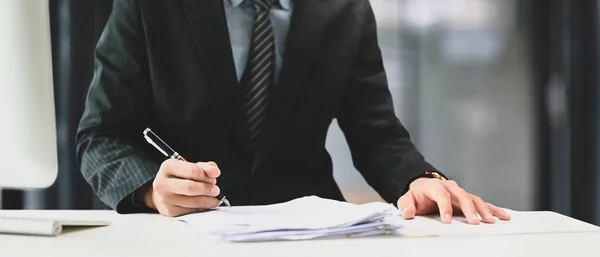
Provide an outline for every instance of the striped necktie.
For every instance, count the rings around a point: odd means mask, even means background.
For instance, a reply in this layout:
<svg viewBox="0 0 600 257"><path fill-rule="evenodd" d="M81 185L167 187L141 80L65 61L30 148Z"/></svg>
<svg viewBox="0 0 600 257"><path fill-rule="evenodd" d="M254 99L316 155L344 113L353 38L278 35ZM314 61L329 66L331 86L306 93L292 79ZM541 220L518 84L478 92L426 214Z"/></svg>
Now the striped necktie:
<svg viewBox="0 0 600 257"><path fill-rule="evenodd" d="M249 50L248 64L246 70L246 74L243 99L243 112L250 142L254 144L262 133L264 125L269 109L271 90L274 83L275 63L275 51L274 36L269 14L275 0L254 0L253 2L256 13L256 19L254 24L250 52Z"/></svg>

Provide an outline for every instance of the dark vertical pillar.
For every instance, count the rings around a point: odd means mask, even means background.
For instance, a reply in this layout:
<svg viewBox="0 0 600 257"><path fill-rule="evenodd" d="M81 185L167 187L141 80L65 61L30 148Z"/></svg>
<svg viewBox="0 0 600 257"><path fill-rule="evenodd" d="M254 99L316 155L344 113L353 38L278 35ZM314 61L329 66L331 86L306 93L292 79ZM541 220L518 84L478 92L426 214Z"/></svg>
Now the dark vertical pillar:
<svg viewBox="0 0 600 257"><path fill-rule="evenodd" d="M570 65L572 56L570 51L571 16L569 2L562 0L550 0L548 4L548 18L546 27L547 37L539 45L547 44L547 78L543 96L545 100L543 105L548 119L548 136L545 140L547 144L547 173L540 176L547 176L549 204L550 209L567 215L572 215L572 205L571 201L572 189L572 165L571 154L572 148L571 135L570 108L569 104L571 101L568 94L572 75Z"/></svg>
<svg viewBox="0 0 600 257"><path fill-rule="evenodd" d="M548 37L548 23L549 17L548 12L549 6L547 1L540 1L530 0L522 2L522 6L530 11L528 16L530 27L527 32L530 35L529 46L532 52L532 56L530 65L532 66L534 85L534 106L536 114L535 130L536 140L538 143L535 149L537 169L534 174L538 177L549 168L548 161L548 120L546 114L544 105L545 103L544 92L546 88L549 70L546 64L548 60L546 57L549 51L547 45L549 44L542 44ZM539 210L544 209L549 209L549 199L547 196L549 191L547 175L544 180L537 179L538 187L538 192L536 192L536 204L535 208ZM536 2L542 2L541 6Z"/></svg>
<svg viewBox="0 0 600 257"><path fill-rule="evenodd" d="M1 196L0 202L2 205L0 209L9 209L13 210L18 209L22 209L23 207L23 194L21 191L17 190L3 190Z"/></svg>
<svg viewBox="0 0 600 257"><path fill-rule="evenodd" d="M59 162L59 176L54 186L42 192L44 201L43 208L54 209L93 209L101 206L90 188L82 177L76 164L75 145L75 136L78 123L83 111L85 98L93 75L93 58L94 48L101 33L110 12L112 1L102 0L50 0L53 58L57 123Z"/></svg>
<svg viewBox="0 0 600 257"><path fill-rule="evenodd" d="M531 27L529 31L531 36L530 47L533 56L531 65L534 72L534 87L536 115L536 131L538 146L536 147L537 159L537 169L536 173L538 186L536 209L543 210L550 209L551 203L550 195L551 191L550 182L552 177L548 175L552 167L550 164L550 148L553 143L549 140L551 132L550 121L547 109L548 102L546 97L549 86L551 70L549 65L551 48L549 43L550 33L550 1L542 1L530 0L524 2L523 6L530 10L531 16L529 16Z"/></svg>
<svg viewBox="0 0 600 257"><path fill-rule="evenodd" d="M533 1L539 15L536 35L537 39L534 48L540 52L536 65L538 64L540 92L539 96L540 118L540 162L541 166L540 179L542 183L542 209L548 209L562 213L584 221L599 224L600 200L597 189L600 185L598 160L599 155L598 148L599 97L598 62L598 34L598 0L549 0L547 1Z"/></svg>
<svg viewBox="0 0 600 257"><path fill-rule="evenodd" d="M597 88L595 96L596 98L596 108L593 112L593 114L596 118L596 129L595 134L596 132L595 149L596 153L595 160L595 176L596 176L594 188L595 192L594 196L595 202L595 224L600 225L600 106L598 102L600 101L600 89L598 89L600 86L598 81L596 82ZM597 26L600 24L600 0L597 0L595 10L596 11L595 24L597 25L595 29L597 35L600 35L600 27ZM600 66L596 66L594 71L596 75L600 72ZM600 51L597 51L595 56L596 60L600 60Z"/></svg>
<svg viewBox="0 0 600 257"><path fill-rule="evenodd" d="M572 75L570 79L569 94L571 111L572 149L571 155L572 165L572 205L574 217L589 222L600 222L596 220L595 207L600 199L595 197L596 179L598 172L596 161L598 154L596 139L598 135L598 122L599 118L597 114L598 106L598 47L598 13L597 0L580 0L578 1L569 1L571 6L570 10L572 26L571 35L571 71Z"/></svg>

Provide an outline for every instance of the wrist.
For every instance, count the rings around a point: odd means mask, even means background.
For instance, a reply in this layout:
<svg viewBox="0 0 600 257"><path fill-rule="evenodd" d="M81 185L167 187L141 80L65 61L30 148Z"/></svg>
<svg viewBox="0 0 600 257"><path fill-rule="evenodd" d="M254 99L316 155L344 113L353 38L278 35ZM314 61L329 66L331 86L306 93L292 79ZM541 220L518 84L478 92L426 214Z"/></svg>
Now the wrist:
<svg viewBox="0 0 600 257"><path fill-rule="evenodd" d="M409 184L408 188L409 190L416 186L418 186L432 179L449 180L444 175L438 172L432 172L428 171L419 176L418 176L412 180Z"/></svg>
<svg viewBox="0 0 600 257"><path fill-rule="evenodd" d="M418 187L424 183L433 178L427 177L420 177L412 181L409 185L409 190L414 188L417 187Z"/></svg>

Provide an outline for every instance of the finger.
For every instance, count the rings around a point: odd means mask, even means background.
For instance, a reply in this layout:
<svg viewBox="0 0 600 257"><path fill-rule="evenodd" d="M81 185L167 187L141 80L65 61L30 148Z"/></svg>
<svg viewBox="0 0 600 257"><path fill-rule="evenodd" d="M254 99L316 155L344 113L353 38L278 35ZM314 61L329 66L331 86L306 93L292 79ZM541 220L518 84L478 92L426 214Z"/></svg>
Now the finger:
<svg viewBox="0 0 600 257"><path fill-rule="evenodd" d="M194 196L178 195L174 195L169 197L170 204L180 207L190 209L209 209L214 208L221 205L221 201L215 197L205 196Z"/></svg>
<svg viewBox="0 0 600 257"><path fill-rule="evenodd" d="M473 200L473 202L477 211L482 218L483 222L492 224L496 221L488 205L479 197L471 195L471 197Z"/></svg>
<svg viewBox="0 0 600 257"><path fill-rule="evenodd" d="M452 212L453 214L452 208L451 195L441 182L443 181L433 180L429 186L431 187L429 191L429 197L437 203L441 218L443 223L448 224L452 222Z"/></svg>
<svg viewBox="0 0 600 257"><path fill-rule="evenodd" d="M213 181L205 175L204 170L196 164L183 161L179 160L175 160L171 159L164 162L160 170L165 170L167 177L184 179L188 180L192 180L200 182L212 183Z"/></svg>
<svg viewBox="0 0 600 257"><path fill-rule="evenodd" d="M510 220L511 218L511 216L505 211L501 208L489 203L487 203L488 206L492 214L502 220Z"/></svg>
<svg viewBox="0 0 600 257"><path fill-rule="evenodd" d="M213 184L194 181L190 180L171 178L165 183L166 191L174 194L190 196L217 196L220 192L219 187Z"/></svg>
<svg viewBox="0 0 600 257"><path fill-rule="evenodd" d="M457 185L454 181L450 181L446 183L446 187L453 197L457 200L462 212L467 219L468 223L473 224L480 224L480 220L478 216L472 199L468 193Z"/></svg>
<svg viewBox="0 0 600 257"><path fill-rule="evenodd" d="M200 169L202 169L205 174L206 177L209 178L215 179L219 177L221 173L219 167L215 164L217 163L211 162L206 163L204 162L195 163Z"/></svg>
<svg viewBox="0 0 600 257"><path fill-rule="evenodd" d="M404 219L413 219L416 214L416 210L414 196L413 198L412 193L409 192L401 197L397 202L399 210L402 212L402 215Z"/></svg>

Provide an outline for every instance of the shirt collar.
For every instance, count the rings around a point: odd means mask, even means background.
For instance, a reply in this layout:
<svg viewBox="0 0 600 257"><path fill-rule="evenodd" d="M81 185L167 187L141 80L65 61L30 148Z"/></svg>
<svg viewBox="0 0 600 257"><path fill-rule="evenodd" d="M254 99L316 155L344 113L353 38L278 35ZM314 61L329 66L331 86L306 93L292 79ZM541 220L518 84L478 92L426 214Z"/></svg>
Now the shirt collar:
<svg viewBox="0 0 600 257"><path fill-rule="evenodd" d="M291 3L292 0L279 0L279 4L281 7L283 9L287 11L291 10L290 9Z"/></svg>
<svg viewBox="0 0 600 257"><path fill-rule="evenodd" d="M240 5L246 0L228 0L231 5L232 6L237 8L238 6L239 8L239 4Z"/></svg>
<svg viewBox="0 0 600 257"><path fill-rule="evenodd" d="M280 5L282 9L286 10L290 10L291 2L293 0L278 0ZM239 7L242 3L246 1L247 0L228 0L233 7Z"/></svg>

